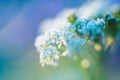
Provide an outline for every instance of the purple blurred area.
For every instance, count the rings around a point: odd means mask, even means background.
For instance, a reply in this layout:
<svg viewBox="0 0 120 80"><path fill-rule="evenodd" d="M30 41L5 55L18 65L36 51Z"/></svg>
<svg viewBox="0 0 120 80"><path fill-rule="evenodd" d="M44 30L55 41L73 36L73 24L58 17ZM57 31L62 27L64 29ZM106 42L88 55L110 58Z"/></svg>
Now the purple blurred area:
<svg viewBox="0 0 120 80"><path fill-rule="evenodd" d="M40 22L47 18L54 17L61 11L65 8L71 8L81 6L87 0L0 0L0 76L4 74L5 74L6 69L13 69L13 67L11 65L12 62L17 60L24 56L28 55L30 52L35 50L34 47L34 42L35 38L38 34L38 30ZM112 56L115 58L112 58L114 62L113 64L115 63L119 65L117 61L120 60L120 54L118 54L120 52L120 47L116 48L118 49L116 53L117 53L117 56ZM119 2L119 0L110 0L111 4ZM1 80L5 78L0 79ZM25 60L27 60L26 58Z"/></svg>
<svg viewBox="0 0 120 80"><path fill-rule="evenodd" d="M65 0L67 1L61 0L50 0L52 1L46 0L37 0L33 1L27 0L17 0L15 1L1 1L0 4L1 4L0 7L0 40L0 51L1 51L0 55L4 57L10 58L19 57L25 53L20 52L22 51L26 51L26 49L30 49L30 47L33 47L34 40L37 35L37 33L40 22L47 18L52 17L53 17L59 12L65 8L74 7L81 5L84 2L80 0L73 1ZM11 55L10 53L11 51Z"/></svg>

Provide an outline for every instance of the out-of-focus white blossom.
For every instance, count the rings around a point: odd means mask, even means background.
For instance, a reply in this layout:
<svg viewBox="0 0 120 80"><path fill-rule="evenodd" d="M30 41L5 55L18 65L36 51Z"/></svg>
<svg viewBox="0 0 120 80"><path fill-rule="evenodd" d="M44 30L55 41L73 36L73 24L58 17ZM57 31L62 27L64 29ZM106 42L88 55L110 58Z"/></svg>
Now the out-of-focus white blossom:
<svg viewBox="0 0 120 80"><path fill-rule="evenodd" d="M90 38L93 38L98 35L96 34L101 34L103 33L104 25L105 23L103 19L101 19L95 20L90 18L86 19L79 18L73 23L68 23L68 25L63 25L63 27L56 29L50 30L43 35L41 35L36 38L35 46L37 49L37 50L40 54L40 62L43 66L46 65L55 65L55 67L58 63L59 57L62 56L67 56L63 54L66 53L68 55L70 55L79 54L81 49L80 50L81 45L82 45L86 42L86 38L82 37L81 38L78 34L82 35L87 35L87 36L91 35ZM77 34L75 33L79 33Z"/></svg>
<svg viewBox="0 0 120 80"><path fill-rule="evenodd" d="M40 62L42 65L43 67L46 63L46 65L52 65L56 66L58 63L59 56L59 52L56 47L50 46L47 47L40 50Z"/></svg>
<svg viewBox="0 0 120 80"><path fill-rule="evenodd" d="M90 18L85 18L88 17L89 17L98 11L104 4L98 6L98 4L102 4L102 2L100 1L96 1L92 3L90 3L89 2L80 7L76 8L68 9L66 9L59 13L55 18L51 18L46 20L40 24L40 33L42 33L42 35L40 35L36 38L35 45L35 46L37 50L40 55L40 64L41 62L42 66L47 65L52 65L56 66L58 64L59 58L59 57L64 56L70 55L79 54L81 50L80 47L87 41L86 37L81 37L80 35L86 36L91 38L89 39L93 39L98 35L96 34L101 34L103 37L104 33L103 31L104 27L105 21L102 19L95 20ZM77 17L81 17L82 18L77 18L74 23L68 23L67 18L70 15L74 13ZM89 7L88 5L89 4Z"/></svg>
<svg viewBox="0 0 120 80"><path fill-rule="evenodd" d="M67 47L68 43L73 37L74 36L72 30L71 31L72 27L70 30L70 27L65 27L61 28L53 30L48 31L46 34L38 36L36 39L35 44L35 48L36 46L37 50L40 54L40 63L43 65L47 64L48 65L57 65L57 60L58 62L59 57L64 55L65 57L64 53Z"/></svg>

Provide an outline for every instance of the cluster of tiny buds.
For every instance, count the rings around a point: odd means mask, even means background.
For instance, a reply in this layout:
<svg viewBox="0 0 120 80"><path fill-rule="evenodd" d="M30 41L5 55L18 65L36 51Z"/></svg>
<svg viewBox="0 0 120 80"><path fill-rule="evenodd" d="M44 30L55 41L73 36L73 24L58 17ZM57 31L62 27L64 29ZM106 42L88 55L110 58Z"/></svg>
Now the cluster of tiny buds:
<svg viewBox="0 0 120 80"><path fill-rule="evenodd" d="M91 40L92 40L99 34L103 36L104 36L104 33L105 23L104 19L99 19L95 20L91 18L78 18L73 15L68 18L69 24L67 25L63 25L63 27L61 28L52 30L43 35L39 35L36 39L35 44L35 46L37 50L40 55L40 62L42 65L42 66L46 65L50 65L57 66L58 64L59 59L61 56L65 56L70 55L79 54L80 50L80 46L84 44L88 38Z"/></svg>

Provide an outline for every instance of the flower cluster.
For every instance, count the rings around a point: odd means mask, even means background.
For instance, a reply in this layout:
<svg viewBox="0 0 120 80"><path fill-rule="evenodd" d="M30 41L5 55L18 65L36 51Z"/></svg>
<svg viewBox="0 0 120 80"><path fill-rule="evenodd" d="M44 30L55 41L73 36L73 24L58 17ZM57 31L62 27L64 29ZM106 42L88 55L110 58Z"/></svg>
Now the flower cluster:
<svg viewBox="0 0 120 80"><path fill-rule="evenodd" d="M55 65L56 67L60 54L61 56L60 51L62 53L61 45L62 47L64 44L64 43L61 37L60 38L60 34L59 31L51 31L47 33L43 36L41 35L36 38L35 46L37 49L37 50L40 54L40 62L42 65L43 67L45 64L50 65Z"/></svg>
<svg viewBox="0 0 120 80"><path fill-rule="evenodd" d="M104 32L103 32L105 21L102 19L94 20L90 18L87 19L83 18L84 19L79 18L81 19L76 19L76 20L72 22L74 23L67 23L69 24L63 27L58 29L52 30L48 32L44 35L41 35L37 37L35 42L35 46L37 49L37 50L40 54L40 64L41 62L42 66L47 65L52 65L56 66L58 63L59 58L60 56L64 56L73 54L81 52L80 51L80 49L81 45L85 43L87 39L84 37L79 36L82 35L88 36L91 38L89 39L94 39L95 36L97 36L97 34L102 34L103 36Z"/></svg>
<svg viewBox="0 0 120 80"><path fill-rule="evenodd" d="M90 18L85 19L87 18L83 18L81 19L79 18L75 20L73 24L72 22L70 26L81 36L85 36L84 37L89 39L90 38L91 40L95 40L93 39L98 35L104 36L105 23L104 19L99 19L95 20Z"/></svg>

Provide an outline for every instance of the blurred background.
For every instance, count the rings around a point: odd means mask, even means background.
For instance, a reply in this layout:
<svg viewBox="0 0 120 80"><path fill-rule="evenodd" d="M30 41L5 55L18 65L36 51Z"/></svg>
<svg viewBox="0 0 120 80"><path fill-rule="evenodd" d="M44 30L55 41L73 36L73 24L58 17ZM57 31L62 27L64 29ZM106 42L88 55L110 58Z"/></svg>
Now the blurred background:
<svg viewBox="0 0 120 80"><path fill-rule="evenodd" d="M64 61L64 58L60 60L60 63L58 67L51 67L49 66L42 68L39 62L39 57L34 47L34 43L35 39L38 34L38 31L40 23L44 20L48 18L53 18L60 12L64 9L67 8L73 8L81 6L88 1L95 1L93 0L0 0L0 80L79 80L83 78L81 77L84 77L79 70L79 66L76 64L74 60L67 58ZM115 54L109 54L105 61L106 68L105 71L108 75L109 80L120 80L120 44L119 42L120 38L117 39L119 40L115 43L117 44L115 49L111 52ZM106 0L106 2L110 4L108 5L116 4L120 5L120 1L118 0Z"/></svg>

